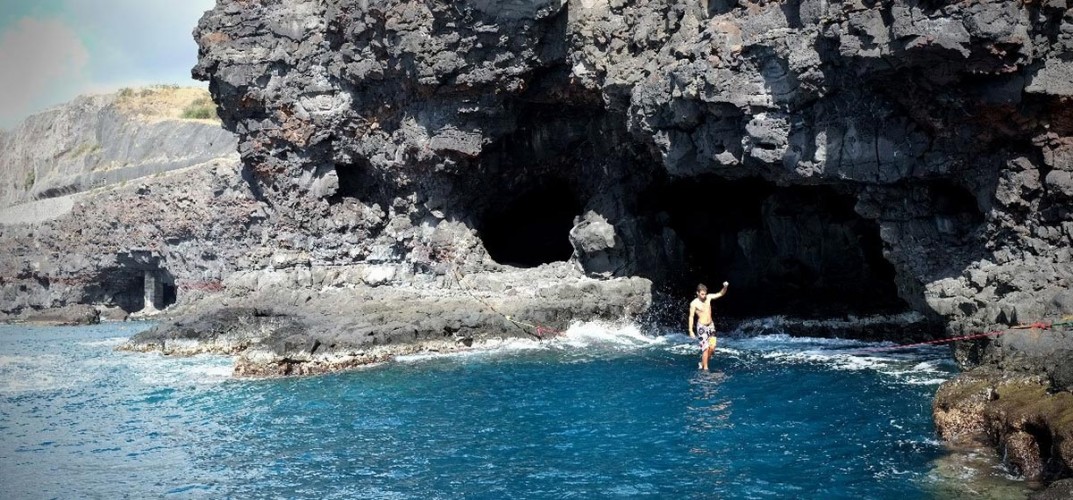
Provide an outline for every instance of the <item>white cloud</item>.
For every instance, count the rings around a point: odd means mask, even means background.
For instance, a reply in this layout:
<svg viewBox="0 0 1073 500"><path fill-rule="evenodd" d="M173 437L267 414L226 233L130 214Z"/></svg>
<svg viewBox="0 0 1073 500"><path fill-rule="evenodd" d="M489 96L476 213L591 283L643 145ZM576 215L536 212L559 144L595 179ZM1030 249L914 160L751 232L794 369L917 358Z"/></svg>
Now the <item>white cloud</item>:
<svg viewBox="0 0 1073 500"><path fill-rule="evenodd" d="M65 0L62 15L72 26L76 26L85 39L92 41L91 78L97 82L120 82L128 78L166 80L158 83L170 83L177 79L190 80L190 70L197 62L197 48L192 32L203 12L213 7L215 0L106 0L88 1Z"/></svg>
<svg viewBox="0 0 1073 500"><path fill-rule="evenodd" d="M205 86L190 78L190 71L197 61L197 47L191 33L201 15L215 5L215 0L50 0L32 8L6 11L14 16L25 16L17 22L0 25L0 128L11 128L28 115L70 100L79 95L157 83ZM10 0L0 0L0 21L4 17L3 4Z"/></svg>
<svg viewBox="0 0 1073 500"><path fill-rule="evenodd" d="M0 36L0 90L0 126L10 125L13 121L36 109L58 89L71 86L84 79L84 71L89 61L89 52L74 30L59 20L43 20L24 18L12 26Z"/></svg>

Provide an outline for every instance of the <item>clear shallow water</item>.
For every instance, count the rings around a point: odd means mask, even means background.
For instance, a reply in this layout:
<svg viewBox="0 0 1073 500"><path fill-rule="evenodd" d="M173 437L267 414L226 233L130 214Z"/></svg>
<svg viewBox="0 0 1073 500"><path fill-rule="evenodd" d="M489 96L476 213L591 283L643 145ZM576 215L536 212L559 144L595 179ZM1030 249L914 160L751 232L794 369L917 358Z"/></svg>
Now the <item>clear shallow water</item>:
<svg viewBox="0 0 1073 500"><path fill-rule="evenodd" d="M443 356L410 356L393 363L342 374L307 378L248 381L230 379L231 360L220 357L177 358L114 352L112 348L147 325L115 324L76 328L0 327L0 482L7 498L72 497L486 498L701 497L730 498L927 498L942 494L951 476L966 473L963 465L943 466L947 453L934 438L929 406L937 386L955 371L944 348L927 348L899 354L853 352L870 344L841 340L797 339L781 335L722 340L710 374L697 371L697 351L684 335L651 337L633 327L585 325L572 328L565 337L542 345L524 341L507 342L495 350Z"/></svg>

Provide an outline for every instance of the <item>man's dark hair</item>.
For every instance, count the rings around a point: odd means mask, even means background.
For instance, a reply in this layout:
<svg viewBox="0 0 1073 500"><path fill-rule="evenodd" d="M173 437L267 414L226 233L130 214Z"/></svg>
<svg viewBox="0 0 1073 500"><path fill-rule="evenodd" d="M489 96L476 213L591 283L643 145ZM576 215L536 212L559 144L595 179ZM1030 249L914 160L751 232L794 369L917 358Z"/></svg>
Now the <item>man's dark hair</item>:
<svg viewBox="0 0 1073 500"><path fill-rule="evenodd" d="M707 286L702 283L697 285L697 292L707 292Z"/></svg>

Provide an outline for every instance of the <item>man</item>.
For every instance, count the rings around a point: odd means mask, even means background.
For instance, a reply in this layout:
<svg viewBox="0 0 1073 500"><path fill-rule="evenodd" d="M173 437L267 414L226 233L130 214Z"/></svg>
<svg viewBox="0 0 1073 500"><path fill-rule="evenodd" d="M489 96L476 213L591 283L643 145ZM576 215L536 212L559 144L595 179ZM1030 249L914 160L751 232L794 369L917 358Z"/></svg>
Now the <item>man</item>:
<svg viewBox="0 0 1073 500"><path fill-rule="evenodd" d="M729 283L724 281L722 291L710 296L707 292L707 287L703 284L698 284L695 299L690 303L689 320L689 334L691 338L700 338L700 347L702 351L701 361L698 367L704 370L708 370L708 361L717 344L712 316L711 301L722 297L726 294ZM695 335L694 331L694 317L696 317L698 321Z"/></svg>

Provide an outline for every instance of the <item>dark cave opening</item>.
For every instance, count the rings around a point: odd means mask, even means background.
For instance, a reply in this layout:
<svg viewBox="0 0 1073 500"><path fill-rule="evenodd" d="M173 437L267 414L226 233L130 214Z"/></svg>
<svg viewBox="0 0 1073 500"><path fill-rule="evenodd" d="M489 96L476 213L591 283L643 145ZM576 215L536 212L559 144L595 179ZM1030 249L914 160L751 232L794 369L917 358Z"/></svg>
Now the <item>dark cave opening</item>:
<svg viewBox="0 0 1073 500"><path fill-rule="evenodd" d="M984 222L984 217L978 206L977 199L970 191L947 180L937 180L928 184L928 198L932 204L939 228L943 233L963 236L973 231Z"/></svg>
<svg viewBox="0 0 1073 500"><path fill-rule="evenodd" d="M519 267L534 267L544 264L569 260L573 254L569 233L591 194L592 186L602 177L596 172L606 172L606 168L623 150L616 139L626 131L608 115L598 94L577 88L568 83L570 72L568 67L555 66L539 72L533 77L525 94L507 103L517 113L512 130L485 147L480 159L481 173L467 179L463 191L480 194L471 200L472 207L465 211L476 215L476 226L487 252L497 263Z"/></svg>
<svg viewBox="0 0 1073 500"><path fill-rule="evenodd" d="M388 194L384 183L374 175L372 167L362 161L351 164L335 164L334 169L338 179L338 188L335 193L328 198L329 202L333 204L339 203L348 198L356 199L369 205L380 204L382 209L386 209L391 198Z"/></svg>
<svg viewBox="0 0 1073 500"><path fill-rule="evenodd" d="M543 264L568 260L574 252L568 237L575 217L582 210L575 191L563 180L552 179L538 182L514 196L501 197L500 202L492 205L477 227L489 256L499 263L519 267L535 267Z"/></svg>
<svg viewBox="0 0 1073 500"><path fill-rule="evenodd" d="M145 294L144 271L121 266L103 269L96 283L86 288L86 295L83 300L84 303L100 304L112 307L118 307L128 313L132 313L142 310L145 304Z"/></svg>
<svg viewBox="0 0 1073 500"><path fill-rule="evenodd" d="M691 296L698 282L705 283L711 290L719 290L724 279L732 284L719 306L735 316L781 315L818 318L849 314L861 315L903 312L909 307L897 294L894 269L883 257L878 225L854 213L854 198L827 186L801 186L781 187L759 179L728 180L707 176L670 182L655 200L684 244L684 267L680 273L656 279L656 283L680 296Z"/></svg>
<svg viewBox="0 0 1073 500"><path fill-rule="evenodd" d="M161 265L162 261L159 257L149 255L145 252L133 251L128 254L120 254L117 260L117 266L109 267L102 270L93 284L86 287L82 302L120 308L129 313L141 311L146 308L148 300L155 309L162 310L176 303L178 298L178 289L171 273Z"/></svg>
<svg viewBox="0 0 1073 500"><path fill-rule="evenodd" d="M161 304L165 308L173 304L177 301L177 288L172 279L171 282L166 281L162 283Z"/></svg>

